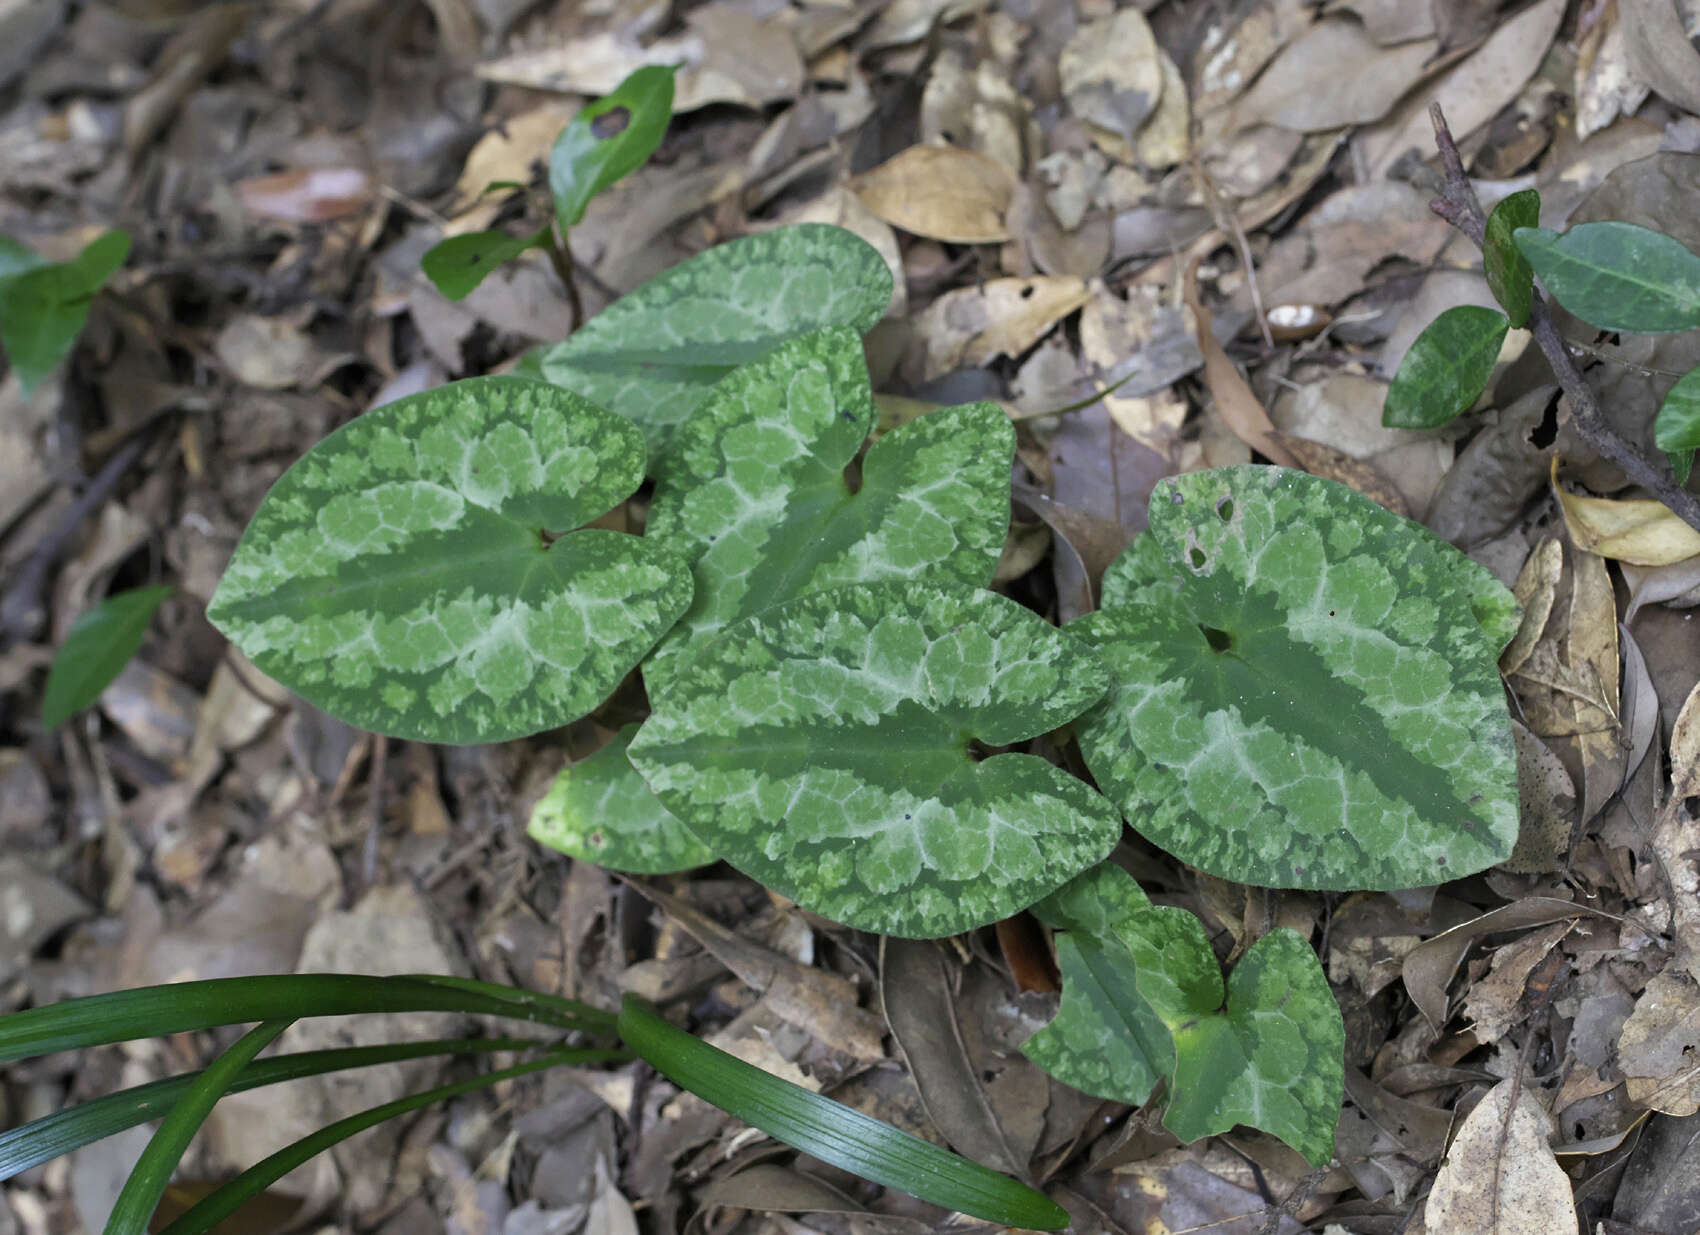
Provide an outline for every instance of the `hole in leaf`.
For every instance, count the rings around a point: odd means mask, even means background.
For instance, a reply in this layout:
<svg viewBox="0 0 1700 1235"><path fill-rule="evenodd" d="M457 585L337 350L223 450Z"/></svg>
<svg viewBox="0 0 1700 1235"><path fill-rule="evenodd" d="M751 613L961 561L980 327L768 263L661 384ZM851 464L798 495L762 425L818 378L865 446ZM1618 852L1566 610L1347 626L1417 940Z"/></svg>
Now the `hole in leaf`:
<svg viewBox="0 0 1700 1235"><path fill-rule="evenodd" d="M1562 393L1556 390L1546 403L1541 421L1528 435L1528 442L1537 449L1545 449L1555 441L1558 429L1556 411Z"/></svg>
<svg viewBox="0 0 1700 1235"><path fill-rule="evenodd" d="M1208 560L1207 556L1198 546L1194 546L1189 549L1188 554L1189 560L1194 569L1202 569L1206 564Z"/></svg>
<svg viewBox="0 0 1700 1235"><path fill-rule="evenodd" d="M1030 299L1034 293L1035 288L1030 285L1023 288L1020 294L1020 298L1024 300Z"/></svg>
<svg viewBox="0 0 1700 1235"><path fill-rule="evenodd" d="M1231 649L1233 645L1232 636L1227 632L1218 628L1200 625L1199 629L1211 649L1217 653L1224 653Z"/></svg>
<svg viewBox="0 0 1700 1235"><path fill-rule="evenodd" d="M631 111L623 106L617 106L591 120L590 129L593 136L598 140L607 140L624 132L629 125L631 118Z"/></svg>
<svg viewBox="0 0 1700 1235"><path fill-rule="evenodd" d="M1215 510L1220 520L1225 523L1230 522L1234 513L1234 504L1231 496L1224 496L1216 503Z"/></svg>

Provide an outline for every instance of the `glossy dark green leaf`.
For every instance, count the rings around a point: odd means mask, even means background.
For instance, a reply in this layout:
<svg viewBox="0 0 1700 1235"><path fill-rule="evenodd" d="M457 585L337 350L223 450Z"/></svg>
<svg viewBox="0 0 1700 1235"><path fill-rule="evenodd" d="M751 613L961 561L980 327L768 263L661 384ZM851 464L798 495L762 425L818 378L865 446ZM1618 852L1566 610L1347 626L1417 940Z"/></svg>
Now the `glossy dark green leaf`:
<svg viewBox="0 0 1700 1235"><path fill-rule="evenodd" d="M76 618L53 661L45 687L42 718L45 728L55 728L77 711L94 703L106 686L114 680L137 651L156 610L175 590L168 586L152 586L113 594Z"/></svg>
<svg viewBox="0 0 1700 1235"><path fill-rule="evenodd" d="M1661 450L1671 453L1690 451L1700 446L1700 368L1696 368L1683 375L1668 391L1655 416L1654 425L1655 442Z"/></svg>
<svg viewBox="0 0 1700 1235"><path fill-rule="evenodd" d="M68 1000L0 1017L0 1063L66 1050L269 1019L410 1011L451 1011L500 1016L563 1029L608 1033L614 1024L612 1014L561 997L469 980L423 975L396 977L338 974L308 974L215 979L147 987Z"/></svg>
<svg viewBox="0 0 1700 1235"><path fill-rule="evenodd" d="M672 1026L629 994L623 998L618 1030L628 1046L674 1083L780 1141L839 1168L952 1210L1005 1225L1037 1230L1060 1230L1070 1222L1065 1210L1035 1190L823 1096L769 1074Z"/></svg>
<svg viewBox="0 0 1700 1235"><path fill-rule="evenodd" d="M1406 353L1386 397L1382 419L1384 426L1405 429L1431 429L1441 426L1468 409L1480 395L1490 377L1509 326L1507 317L1495 310L1479 306L1463 305L1446 310L1425 328Z"/></svg>
<svg viewBox="0 0 1700 1235"><path fill-rule="evenodd" d="M421 259L421 269L443 295L452 300L460 300L473 291L492 270L547 239L547 231L543 230L528 236L513 236L503 231L491 230L449 237L428 250Z"/></svg>
<svg viewBox="0 0 1700 1235"><path fill-rule="evenodd" d="M166 1114L184 1094L199 1073L185 1073L129 1088L71 1106L0 1133L0 1183L51 1159ZM310 1076L431 1056L536 1050L547 1044L525 1037L433 1040L300 1052L251 1062L239 1073L228 1092L237 1092ZM628 1052L604 1051L607 1063L629 1058Z"/></svg>
<svg viewBox="0 0 1700 1235"><path fill-rule="evenodd" d="M241 1070L292 1023L288 1018L262 1022L236 1042L193 1080L181 1098L165 1117L126 1180L105 1226L105 1235L147 1235L147 1226L186 1148L218 1100L224 1096Z"/></svg>
<svg viewBox="0 0 1700 1235"><path fill-rule="evenodd" d="M162 1235L206 1235L249 1200L306 1161L362 1131L381 1123L505 1081L555 1067L597 1063L604 1052L565 1049L516 1065L438 1087L363 1111L338 1121L274 1153L213 1192L157 1234Z"/></svg>
<svg viewBox="0 0 1700 1235"><path fill-rule="evenodd" d="M1526 227L1515 231L1514 240L1541 280L1548 293L1573 315L1601 329L1649 334L1681 331L1700 327L1700 257L1676 240L1657 231L1620 221L1582 223L1561 235L1550 229Z"/></svg>
<svg viewBox="0 0 1700 1235"><path fill-rule="evenodd" d="M128 233L114 229L93 240L76 258L61 263L30 265L22 245L12 242L0 259L0 342L26 393L34 389L70 351L85 322L93 296L127 258L131 242Z"/></svg>
<svg viewBox="0 0 1700 1235"><path fill-rule="evenodd" d="M1513 233L1519 228L1537 226L1541 199L1537 190L1527 189L1509 195L1497 204L1488 217L1483 251L1485 273L1489 286L1513 327L1520 328L1526 323L1532 306L1533 290L1533 270L1515 243Z"/></svg>
<svg viewBox="0 0 1700 1235"><path fill-rule="evenodd" d="M551 152L549 176L558 222L563 231L578 223L594 196L643 164L660 144L672 114L675 66L648 66L632 72L609 95L583 108L560 134Z"/></svg>

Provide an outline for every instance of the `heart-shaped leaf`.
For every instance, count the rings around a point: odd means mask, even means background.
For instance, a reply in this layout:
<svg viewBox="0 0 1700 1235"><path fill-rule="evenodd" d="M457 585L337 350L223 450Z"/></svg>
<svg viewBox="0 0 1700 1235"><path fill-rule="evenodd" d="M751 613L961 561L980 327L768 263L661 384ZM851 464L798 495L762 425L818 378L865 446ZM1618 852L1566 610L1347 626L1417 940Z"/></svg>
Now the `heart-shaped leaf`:
<svg viewBox="0 0 1700 1235"><path fill-rule="evenodd" d="M1603 330L1642 333L1668 333L1700 327L1700 257L1675 239L1660 232L1619 220L1583 223L1561 234L1549 229L1529 227L1516 229L1513 238L1551 296L1573 315Z"/></svg>
<svg viewBox="0 0 1700 1235"><path fill-rule="evenodd" d="M1005 597L955 584L893 582L816 592L745 618L702 647L657 697L654 712L631 745L630 758L668 809L723 859L813 911L856 928L909 937L937 937L995 921L1035 901L1105 854L1120 834L1121 823L1111 805L1077 779L1035 755L1006 753L975 761L970 739L998 747L1032 738L1074 718L1106 689L1103 667L1076 640Z"/></svg>
<svg viewBox="0 0 1700 1235"><path fill-rule="evenodd" d="M977 587L991 582L1007 531L1009 478L1015 438L1006 414L996 404L984 403L937 411L884 436L867 454L855 493L844 475L874 425L875 413L860 339L848 328L833 328L784 342L764 359L738 369L677 432L652 505L647 534L692 560L696 588L692 606L645 663L646 682L658 689L707 635L760 609L829 587L898 578L951 579Z"/></svg>
<svg viewBox="0 0 1700 1235"><path fill-rule="evenodd" d="M64 262L47 264L13 240L0 255L0 343L26 394L33 390L71 350L88 316L90 301L107 280L123 265L132 244L127 232L111 229L89 243L76 257Z"/></svg>
<svg viewBox="0 0 1700 1235"><path fill-rule="evenodd" d="M764 355L788 338L838 324L863 333L881 318L893 291L890 272L877 250L847 230L826 224L800 224L733 240L674 267L615 302L564 341L537 354L540 375L642 425L654 449L704 400L712 386L738 366Z"/></svg>
<svg viewBox="0 0 1700 1235"><path fill-rule="evenodd" d="M1512 327L1521 328L1527 321L1532 307L1533 287L1533 270L1515 243L1514 234L1518 228L1537 226L1541 199L1537 190L1527 189L1510 194L1499 202L1487 217L1483 248L1485 273L1490 289L1503 309Z"/></svg>
<svg viewBox="0 0 1700 1235"><path fill-rule="evenodd" d="M1158 1076L1169 1081L1164 1126L1188 1142L1245 1124L1279 1136L1317 1166L1330 1158L1343 1090L1344 1030L1340 1012L1314 951L1295 931L1279 929L1257 941L1236 967L1224 991L1220 970L1199 919L1180 908L1153 906L1127 872L1103 862L1033 908L1041 919L1068 932L1056 941L1065 982L1059 1015L1021 1049L1059 1080L1111 1100L1142 1104Z"/></svg>
<svg viewBox="0 0 1700 1235"><path fill-rule="evenodd" d="M592 197L642 165L661 142L672 114L676 66L651 66L637 69L620 82L613 92L582 109L558 136L551 153L549 175L557 219L563 231L579 223Z"/></svg>
<svg viewBox="0 0 1700 1235"><path fill-rule="evenodd" d="M1130 977L1131 958L1111 954L1120 932L1151 904L1137 882L1107 861L1089 869L1031 908L1040 920L1062 932L1055 939L1058 967L1063 977L1063 995L1054 1019L1020 1046L1023 1053L1054 1078L1085 1093L1134 1106L1143 1105L1158 1082L1174 1074L1174 1051L1170 1033Z"/></svg>
<svg viewBox="0 0 1700 1235"><path fill-rule="evenodd" d="M1152 842L1194 866L1241 883L1276 887L1384 889L1431 885L1483 869L1508 857L1518 832L1517 764L1496 658L1518 624L1514 599L1487 571L1438 538L1337 483L1284 469L1241 466L1163 480L1150 501L1150 542L1129 551L1146 578L1118 577L1115 594L1133 599L1082 619L1069 628L1098 649L1111 669L1112 691L1079 725L1082 750L1099 786Z"/></svg>
<svg viewBox="0 0 1700 1235"><path fill-rule="evenodd" d="M500 741L564 724L599 704L684 610L692 594L688 568L677 555L647 540L583 526L628 496L641 481L645 448L635 426L567 391L521 378L474 378L386 404L334 432L289 469L263 500L208 608L208 617L262 669L332 714L367 729L418 740L455 743Z"/></svg>
<svg viewBox="0 0 1700 1235"><path fill-rule="evenodd" d="M591 757L564 768L534 809L527 829L530 836L547 847L605 868L630 873L655 874L676 872L712 863L716 856L663 807L627 758L628 745L639 726L631 725Z"/></svg>
<svg viewBox="0 0 1700 1235"><path fill-rule="evenodd" d="M460 300L472 292L489 273L504 263L546 240L546 230L527 236L513 236L498 229L448 237L429 250L421 258L421 270L444 296L452 300Z"/></svg>
<svg viewBox="0 0 1700 1235"><path fill-rule="evenodd" d="M1407 429L1431 429L1443 425L1474 405L1489 380L1510 324L1504 314L1483 306L1461 305L1442 312L1423 330L1406 353L1388 391L1381 420L1384 426Z"/></svg>
<svg viewBox="0 0 1700 1235"><path fill-rule="evenodd" d="M52 664L45 687L42 716L43 728L52 729L82 708L93 704L135 654L157 609L174 591L169 585L133 589L110 596L76 618Z"/></svg>

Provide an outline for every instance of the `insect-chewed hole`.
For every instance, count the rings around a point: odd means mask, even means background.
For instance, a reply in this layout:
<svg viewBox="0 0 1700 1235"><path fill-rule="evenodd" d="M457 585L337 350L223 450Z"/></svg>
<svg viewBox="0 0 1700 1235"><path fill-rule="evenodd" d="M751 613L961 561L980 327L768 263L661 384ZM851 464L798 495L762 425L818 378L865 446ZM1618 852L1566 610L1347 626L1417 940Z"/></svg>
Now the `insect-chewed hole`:
<svg viewBox="0 0 1700 1235"><path fill-rule="evenodd" d="M1199 629L1210 648L1217 653L1223 653L1229 651L1233 645L1233 640L1230 633L1220 629L1199 624Z"/></svg>
<svg viewBox="0 0 1700 1235"><path fill-rule="evenodd" d="M1188 550L1188 558L1194 570L1201 569L1207 564L1208 558L1201 548L1194 546Z"/></svg>
<svg viewBox="0 0 1700 1235"><path fill-rule="evenodd" d="M598 140L606 140L622 133L628 128L632 117L630 110L623 106L617 106L591 120L590 125L592 136Z"/></svg>
<svg viewBox="0 0 1700 1235"><path fill-rule="evenodd" d="M1234 505L1232 497L1225 495L1215 504L1215 511L1221 521L1225 523L1230 522L1234 513Z"/></svg>

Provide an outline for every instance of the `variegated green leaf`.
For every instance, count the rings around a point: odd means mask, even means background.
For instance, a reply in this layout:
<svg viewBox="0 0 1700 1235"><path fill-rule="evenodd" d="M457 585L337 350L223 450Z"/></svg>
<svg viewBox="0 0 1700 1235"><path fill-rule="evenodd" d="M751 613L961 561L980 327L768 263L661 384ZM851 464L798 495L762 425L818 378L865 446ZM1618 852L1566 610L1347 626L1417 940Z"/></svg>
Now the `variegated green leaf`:
<svg viewBox="0 0 1700 1235"><path fill-rule="evenodd" d="M1240 467L1165 479L1150 499L1150 527L1115 578L1118 603L1070 627L1101 652L1111 669L1112 693L1079 725L1082 750L1099 786L1152 842L1201 869L1243 883L1283 887L1371 889L1428 885L1483 869L1508 857L1518 832L1517 767L1496 657L1517 626L1514 600L1490 574L1435 536L1334 482L1281 468Z"/></svg>
<svg viewBox="0 0 1700 1235"><path fill-rule="evenodd" d="M995 747L1026 740L1070 720L1104 693L1106 678L1096 658L1071 637L1005 597L955 584L892 582L819 591L745 618L705 644L656 699L654 712L631 745L631 760L668 808L717 854L761 882L826 917L866 930L910 937L943 936L996 920L1038 899L1105 854L1120 834L1121 821L1109 803L1078 780L1037 756L1006 752L977 762L969 749L971 738Z"/></svg>
<svg viewBox="0 0 1700 1235"><path fill-rule="evenodd" d="M530 836L547 847L608 869L641 874L670 873L708 864L716 857L663 807L627 758L628 745L639 726L630 725L594 755L562 769L549 790L533 810L528 829Z"/></svg>
<svg viewBox="0 0 1700 1235"><path fill-rule="evenodd" d="M1091 1095L1136 1106L1146 1102L1157 1082L1174 1074L1174 1051L1170 1034L1132 980L1129 958L1106 955L1119 931L1151 904L1136 882L1119 868L1105 861L1086 871L1031 908L1037 918L1060 931L1055 940L1058 966L1063 978L1063 996L1054 1020L1022 1044L1021 1051L1057 1080Z"/></svg>
<svg viewBox="0 0 1700 1235"><path fill-rule="evenodd" d="M505 740L557 726L589 711L611 691L689 604L691 583L684 561L654 542L583 526L628 496L641 480L645 448L632 424L548 383L492 377L471 379L391 403L362 416L324 439L284 474L262 502L208 608L208 617L265 671L332 714L367 729L418 740L459 743Z"/></svg>
<svg viewBox="0 0 1700 1235"><path fill-rule="evenodd" d="M1164 1126L1187 1142L1244 1124L1279 1136L1317 1166L1329 1161L1343 1093L1344 1031L1341 1014L1314 952L1299 934L1282 928L1258 940L1236 967L1224 991L1220 970L1199 919L1181 908L1153 906L1126 871L1104 862L1033 908L1038 917L1066 931L1057 941L1065 987L1057 1018L1021 1049L1059 1080L1096 1095L1139 1105L1159 1078L1169 1081Z"/></svg>
<svg viewBox="0 0 1700 1235"><path fill-rule="evenodd" d="M825 224L802 224L737 239L680 264L613 303L566 340L539 353L540 374L642 425L653 449L704 400L712 386L736 367L764 355L786 339L826 326L844 325L863 333L882 317L893 290L890 271L876 250L849 231Z"/></svg>
<svg viewBox="0 0 1700 1235"><path fill-rule="evenodd" d="M696 588L692 606L645 663L646 682L659 689L705 636L758 610L810 592L851 583L928 576L982 587L992 579L1008 527L1008 485L1015 438L1006 414L993 403L939 410L886 435L867 453L860 488L852 494L844 474L873 426L875 413L860 339L850 328L833 328L786 341L763 359L736 370L677 432L651 510L647 534L692 560Z"/></svg>

